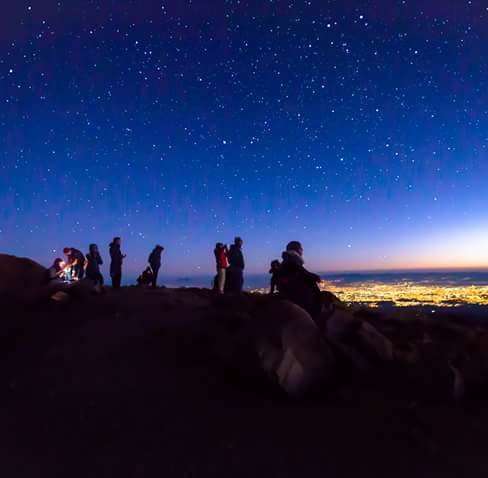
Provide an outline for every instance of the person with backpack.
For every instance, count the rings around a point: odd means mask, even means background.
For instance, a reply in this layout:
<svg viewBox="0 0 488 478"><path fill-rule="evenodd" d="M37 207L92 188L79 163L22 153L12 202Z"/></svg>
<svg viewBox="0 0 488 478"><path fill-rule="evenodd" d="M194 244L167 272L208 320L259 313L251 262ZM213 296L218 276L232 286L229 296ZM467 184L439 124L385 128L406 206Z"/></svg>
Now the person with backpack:
<svg viewBox="0 0 488 478"><path fill-rule="evenodd" d="M217 243L214 250L214 253L216 261L217 276L216 279L216 289L219 294L223 294L224 292L226 277L226 271L228 267L228 260L227 255L228 251L227 246L221 243Z"/></svg>
<svg viewBox="0 0 488 478"><path fill-rule="evenodd" d="M84 278L86 259L83 253L79 250L75 248L71 247L64 247L63 251L67 258L66 263L66 268L69 273L69 279L81 280Z"/></svg>
<svg viewBox="0 0 488 478"><path fill-rule="evenodd" d="M157 288L157 282L158 274L161 264L161 255L165 248L157 244L150 254L148 258L148 262L152 270L152 277L151 284L153 288Z"/></svg>
<svg viewBox="0 0 488 478"><path fill-rule="evenodd" d="M229 266L226 273L226 291L238 293L242 291L244 279L243 278L243 273L245 265L242 250L243 240L239 237L235 237L234 242L230 247L228 254L228 258Z"/></svg>
<svg viewBox="0 0 488 478"><path fill-rule="evenodd" d="M109 246L109 250L111 259L110 268L110 273L112 281L112 287L115 289L119 289L121 284L122 272L122 267L123 259L127 256L121 253L121 237L115 237Z"/></svg>
<svg viewBox="0 0 488 478"><path fill-rule="evenodd" d="M86 256L87 262L86 273L86 277L94 282L95 286L96 285L104 286L104 280L102 275L100 271L100 267L103 263L97 244L89 244L89 251Z"/></svg>
<svg viewBox="0 0 488 478"><path fill-rule="evenodd" d="M307 311L313 318L318 316L322 309L322 303L320 290L318 284L322 280L319 276L309 271L304 267L303 248L300 242L296 241L292 241L287 244L286 249L282 254L282 262L279 268L278 275L278 290L281 297L295 303Z"/></svg>

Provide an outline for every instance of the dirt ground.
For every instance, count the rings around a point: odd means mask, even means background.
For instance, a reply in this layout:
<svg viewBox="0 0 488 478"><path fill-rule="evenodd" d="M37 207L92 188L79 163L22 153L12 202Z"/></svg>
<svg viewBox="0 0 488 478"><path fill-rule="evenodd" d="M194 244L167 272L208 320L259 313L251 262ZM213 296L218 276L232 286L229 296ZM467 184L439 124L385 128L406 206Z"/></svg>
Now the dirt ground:
<svg viewBox="0 0 488 478"><path fill-rule="evenodd" d="M486 446L488 435L488 414L484 403L469 407L453 403L444 389L431 394L418 393L402 375L389 371L357 383L346 383L329 393L297 403L219 367L199 339L205 324L202 318L209 300L206 292L171 290L141 290L130 288L71 304L50 303L29 311L3 309L3 331L0 344L0 468L2 477L235 477L356 477L488 477Z"/></svg>

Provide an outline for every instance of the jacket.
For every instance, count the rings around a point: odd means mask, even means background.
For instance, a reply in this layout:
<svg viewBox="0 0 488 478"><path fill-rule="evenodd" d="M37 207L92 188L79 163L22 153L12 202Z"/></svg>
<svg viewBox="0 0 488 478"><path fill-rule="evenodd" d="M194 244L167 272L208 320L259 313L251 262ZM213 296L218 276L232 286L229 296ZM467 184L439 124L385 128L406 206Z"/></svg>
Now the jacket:
<svg viewBox="0 0 488 478"><path fill-rule="evenodd" d="M234 268L241 269L243 270L245 267L243 254L241 248L234 244L232 245L231 245L227 255L230 267Z"/></svg>
<svg viewBox="0 0 488 478"><path fill-rule="evenodd" d="M221 247L223 248L215 249L214 252L216 260L216 265L217 269L226 269L229 265L227 255L227 250L225 247Z"/></svg>
<svg viewBox="0 0 488 478"><path fill-rule="evenodd" d="M100 273L100 265L102 265L103 261L99 253L97 253L93 254L89 252L86 256L87 261L86 274L88 276L94 275Z"/></svg>
<svg viewBox="0 0 488 478"><path fill-rule="evenodd" d="M161 257L162 249L155 248L151 253L148 258L148 262L151 266L152 269L159 268L161 265Z"/></svg>
<svg viewBox="0 0 488 478"><path fill-rule="evenodd" d="M78 266L83 267L85 263L86 259L84 255L80 250L73 248L71 248L71 252L68 257L68 262L67 260L68 265L72 265L76 263Z"/></svg>
<svg viewBox="0 0 488 478"><path fill-rule="evenodd" d="M123 254L121 252L120 247L121 246L111 242L110 247L110 258L111 256L110 273L112 276L117 275L122 273Z"/></svg>
<svg viewBox="0 0 488 478"><path fill-rule="evenodd" d="M286 250L282 256L283 260L277 274L277 280L278 290L281 297L295 303L307 311L313 317L317 316L322 311L322 303L320 291L318 284L320 277L308 271L303 265L303 261L300 256Z"/></svg>

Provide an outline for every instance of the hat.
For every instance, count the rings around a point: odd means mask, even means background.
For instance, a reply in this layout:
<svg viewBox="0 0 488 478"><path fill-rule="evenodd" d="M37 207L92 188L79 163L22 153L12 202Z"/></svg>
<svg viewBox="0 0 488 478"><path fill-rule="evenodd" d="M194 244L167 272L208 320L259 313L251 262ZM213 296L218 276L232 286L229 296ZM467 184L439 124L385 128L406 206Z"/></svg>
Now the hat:
<svg viewBox="0 0 488 478"><path fill-rule="evenodd" d="M292 241L287 244L286 249L288 251L294 251L300 253L301 253L303 252L303 248L300 242L298 241Z"/></svg>

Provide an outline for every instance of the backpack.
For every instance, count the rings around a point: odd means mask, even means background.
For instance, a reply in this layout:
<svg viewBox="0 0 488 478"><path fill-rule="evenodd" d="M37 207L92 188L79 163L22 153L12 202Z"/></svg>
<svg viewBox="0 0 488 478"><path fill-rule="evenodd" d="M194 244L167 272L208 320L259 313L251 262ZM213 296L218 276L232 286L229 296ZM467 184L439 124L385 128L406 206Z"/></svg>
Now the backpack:
<svg viewBox="0 0 488 478"><path fill-rule="evenodd" d="M151 268L147 267L139 276L137 279L137 282L139 286L145 285L149 285L152 281L153 277L153 273Z"/></svg>

